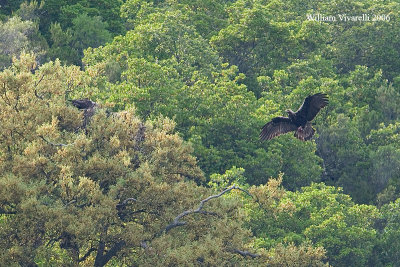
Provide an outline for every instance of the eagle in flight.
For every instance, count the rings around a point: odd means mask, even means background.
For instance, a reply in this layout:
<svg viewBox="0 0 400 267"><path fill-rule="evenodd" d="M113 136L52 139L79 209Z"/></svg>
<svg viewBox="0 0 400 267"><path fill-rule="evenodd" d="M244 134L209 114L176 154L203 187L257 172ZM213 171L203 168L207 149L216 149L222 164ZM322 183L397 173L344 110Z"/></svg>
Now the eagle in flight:
<svg viewBox="0 0 400 267"><path fill-rule="evenodd" d="M311 124L311 122L322 108L324 108L328 103L328 96L323 93L318 93L311 96L306 97L303 103L299 109L295 112L289 109L285 111L288 113L288 117L276 117L262 127L262 130L260 134L260 138L262 141L271 139L282 134L289 133L287 132L295 131L294 136L299 139L303 141L310 140L315 132Z"/></svg>

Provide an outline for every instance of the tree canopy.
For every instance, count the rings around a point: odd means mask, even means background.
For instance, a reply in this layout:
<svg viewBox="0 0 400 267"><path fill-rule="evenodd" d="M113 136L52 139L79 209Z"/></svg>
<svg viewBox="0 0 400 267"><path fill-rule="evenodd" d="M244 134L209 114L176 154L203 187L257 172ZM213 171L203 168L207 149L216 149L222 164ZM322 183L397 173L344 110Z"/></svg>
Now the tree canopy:
<svg viewBox="0 0 400 267"><path fill-rule="evenodd" d="M0 262L8 266L305 266L397 266L400 255L398 212L400 189L400 78L398 1L377 1L219 0L215 1L161 0L76 0L16 1L0 0ZM326 94L330 103L311 121L316 133L306 143L286 134L264 142L259 141L259 133L265 123L285 114L284 109L297 109L308 95ZM90 111L76 104L83 99L94 104ZM329 16L335 20L318 21L318 16Z"/></svg>

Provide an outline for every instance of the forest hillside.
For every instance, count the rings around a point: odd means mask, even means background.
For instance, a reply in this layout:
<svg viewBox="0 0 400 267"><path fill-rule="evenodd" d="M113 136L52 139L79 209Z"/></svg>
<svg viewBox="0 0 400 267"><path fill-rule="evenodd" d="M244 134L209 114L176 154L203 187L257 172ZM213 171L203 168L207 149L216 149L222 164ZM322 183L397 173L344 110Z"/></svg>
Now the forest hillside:
<svg viewBox="0 0 400 267"><path fill-rule="evenodd" d="M0 0L0 266L346 266L399 266L400 255L400 2L396 0L369 1L229 0L49 0L42 1ZM261 142L259 136L262 126L276 116L286 116L285 109L297 110L306 97L320 92L329 95L329 104L312 120L316 133L310 141L301 141L289 133ZM87 107L76 105L75 99L93 102Z"/></svg>

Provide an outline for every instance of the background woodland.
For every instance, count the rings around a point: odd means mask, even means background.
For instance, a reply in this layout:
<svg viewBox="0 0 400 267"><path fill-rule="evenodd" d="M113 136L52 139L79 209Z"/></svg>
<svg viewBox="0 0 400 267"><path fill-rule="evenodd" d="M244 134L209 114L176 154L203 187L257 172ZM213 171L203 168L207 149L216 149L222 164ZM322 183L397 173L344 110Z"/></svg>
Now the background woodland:
<svg viewBox="0 0 400 267"><path fill-rule="evenodd" d="M210 0L54 0L40 1L0 0L0 262L7 266L397 266L400 261L400 4L397 0L388 1ZM258 135L262 125L288 108L297 109L306 96L318 92L328 93L330 102L315 119L316 137L311 141L303 143L289 134L265 142L259 142ZM382 15L378 21L321 22L308 20L306 14ZM92 117L73 106L70 99L89 98L98 104Z"/></svg>

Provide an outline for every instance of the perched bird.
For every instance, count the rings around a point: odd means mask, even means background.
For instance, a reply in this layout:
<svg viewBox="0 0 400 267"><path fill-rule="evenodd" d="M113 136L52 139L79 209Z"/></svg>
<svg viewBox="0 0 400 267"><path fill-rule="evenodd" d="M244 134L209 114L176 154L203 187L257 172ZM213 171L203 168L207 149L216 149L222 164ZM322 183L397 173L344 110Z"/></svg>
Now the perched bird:
<svg viewBox="0 0 400 267"><path fill-rule="evenodd" d="M96 110L98 106L97 103L92 101L88 99L77 99L75 100L70 100L73 106L74 106L80 110L83 110L83 119L82 128L86 128L89 123L91 118L95 113Z"/></svg>
<svg viewBox="0 0 400 267"><path fill-rule="evenodd" d="M82 110L87 109L93 108L96 104L96 103L88 99L78 99L74 100L70 100L73 105L77 108Z"/></svg>
<svg viewBox="0 0 400 267"><path fill-rule="evenodd" d="M262 130L260 134L260 140L268 140L280 135L293 131L295 131L294 136L299 139L303 141L311 139L316 130L312 128L311 122L322 108L324 108L328 103L328 96L323 93L319 93L307 97L304 101L300 108L295 112L289 109L285 111L288 113L288 117L276 117L262 127Z"/></svg>

